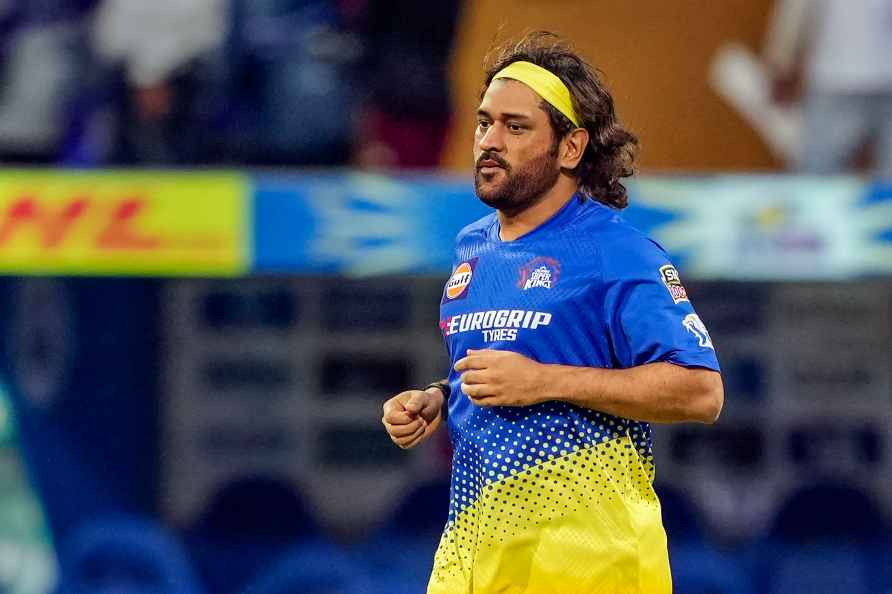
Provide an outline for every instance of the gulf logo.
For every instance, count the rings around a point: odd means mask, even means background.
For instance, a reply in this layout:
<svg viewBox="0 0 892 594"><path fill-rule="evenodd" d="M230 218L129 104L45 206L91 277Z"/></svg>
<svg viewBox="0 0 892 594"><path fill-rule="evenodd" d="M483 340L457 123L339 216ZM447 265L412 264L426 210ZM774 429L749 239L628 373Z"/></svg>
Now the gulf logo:
<svg viewBox="0 0 892 594"><path fill-rule="evenodd" d="M477 260L475 257L474 259L460 263L455 269L445 287L444 298L444 302L463 298L467 295L469 286L473 276Z"/></svg>

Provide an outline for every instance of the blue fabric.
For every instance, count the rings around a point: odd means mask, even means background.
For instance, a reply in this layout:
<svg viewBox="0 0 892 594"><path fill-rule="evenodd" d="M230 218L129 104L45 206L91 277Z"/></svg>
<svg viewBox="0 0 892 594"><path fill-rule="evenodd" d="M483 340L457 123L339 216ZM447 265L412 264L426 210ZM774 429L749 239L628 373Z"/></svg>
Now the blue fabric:
<svg viewBox="0 0 892 594"><path fill-rule="evenodd" d="M494 213L465 228L458 236L453 275L443 292L440 324L453 366L468 350L485 348L515 351L542 363L605 368L627 368L657 361L716 370L720 369L706 329L697 317L663 249L628 224L614 211L594 201L574 197L552 218L528 234L508 243L499 239L499 220ZM580 408L559 401L525 407L478 407L460 391L460 374L451 369L449 376L451 391L447 423L455 446L452 519L476 498L485 481L500 480L512 470L501 457L487 454L497 448L484 442L496 435L507 447L531 427L547 419L548 431L566 440L566 449L591 446L619 435L630 435L644 461L653 458L650 425Z"/></svg>
<svg viewBox="0 0 892 594"><path fill-rule="evenodd" d="M447 346L454 362L470 348L502 348L518 351L542 362L624 368L657 361L668 361L681 365L720 369L713 349L699 345L698 337L685 327L683 320L694 311L690 301L673 299L661 277L660 268L671 263L662 248L625 222L616 212L594 201L573 199L546 223L514 242L500 242L497 216L492 214L465 228L458 236L455 265L478 258L474 275L466 293L453 300L444 297L442 311L444 323L457 314L486 310L487 306L551 313L553 322L532 332L519 332L521 339L514 341L487 341L481 332L448 332ZM554 262L542 261L545 268L557 263L559 269L549 271L556 277L554 289L513 290L528 263L544 257Z"/></svg>

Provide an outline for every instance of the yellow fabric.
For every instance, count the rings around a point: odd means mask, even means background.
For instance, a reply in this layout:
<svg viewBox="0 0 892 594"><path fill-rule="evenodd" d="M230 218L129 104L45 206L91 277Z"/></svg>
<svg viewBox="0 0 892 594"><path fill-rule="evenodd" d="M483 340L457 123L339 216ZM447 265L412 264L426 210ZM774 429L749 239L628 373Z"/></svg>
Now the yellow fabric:
<svg viewBox="0 0 892 594"><path fill-rule="evenodd" d="M484 487L473 505L466 508L446 527L436 554L427 594L670 594L672 590L665 533L662 526L660 505L651 486L650 463L642 459L629 437L625 436L582 449L575 445L573 453L541 463Z"/></svg>
<svg viewBox="0 0 892 594"><path fill-rule="evenodd" d="M571 93L561 79L548 70L530 62L518 61L512 63L497 73L492 79L509 78L524 83L537 93L545 100L568 118L575 126L580 127L580 119L573 105Z"/></svg>

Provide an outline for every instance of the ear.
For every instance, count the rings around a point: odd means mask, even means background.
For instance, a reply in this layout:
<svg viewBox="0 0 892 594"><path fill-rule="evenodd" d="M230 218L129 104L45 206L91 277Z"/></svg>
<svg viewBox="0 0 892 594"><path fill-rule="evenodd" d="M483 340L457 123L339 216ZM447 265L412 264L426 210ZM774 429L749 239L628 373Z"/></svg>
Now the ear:
<svg viewBox="0 0 892 594"><path fill-rule="evenodd" d="M589 132L584 128L576 128L567 134L561 142L559 149L559 160L561 168L571 170L576 168L582 158L589 141Z"/></svg>

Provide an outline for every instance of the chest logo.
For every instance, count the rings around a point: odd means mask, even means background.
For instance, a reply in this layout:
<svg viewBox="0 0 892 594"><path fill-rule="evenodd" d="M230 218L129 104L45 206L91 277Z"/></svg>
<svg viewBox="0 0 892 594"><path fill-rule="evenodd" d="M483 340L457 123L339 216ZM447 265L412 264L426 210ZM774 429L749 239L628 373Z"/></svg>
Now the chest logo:
<svg viewBox="0 0 892 594"><path fill-rule="evenodd" d="M560 274L560 264L557 260L547 257L538 257L525 264L520 270L520 277L517 286L524 291L537 288L550 289L556 285Z"/></svg>
<svg viewBox="0 0 892 594"><path fill-rule="evenodd" d="M477 261L477 257L470 260L460 263L455 269L450 278L446 283L443 302L453 301L458 299L462 299L467 296L469 287L473 276Z"/></svg>

